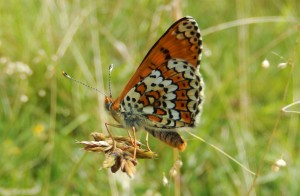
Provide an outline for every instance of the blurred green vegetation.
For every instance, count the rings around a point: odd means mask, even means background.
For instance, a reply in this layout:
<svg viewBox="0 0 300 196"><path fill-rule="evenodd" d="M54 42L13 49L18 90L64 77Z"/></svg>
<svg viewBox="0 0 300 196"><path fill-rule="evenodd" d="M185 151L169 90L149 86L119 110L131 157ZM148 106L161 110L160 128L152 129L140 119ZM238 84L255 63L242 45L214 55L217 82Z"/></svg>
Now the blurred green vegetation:
<svg viewBox="0 0 300 196"><path fill-rule="evenodd" d="M281 112L281 108L300 99L300 78L299 15L300 5L298 0L208 1L166 1L162 0L122 1L91 0L63 1L36 1L18 0L8 1L0 0L0 120L0 194L21 195L177 195L277 195L299 195L300 155L299 114ZM104 92L108 93L108 65L113 63L115 67L112 76L112 94L116 97L150 48L175 20L176 15L190 15L194 17L202 30L204 45L204 51L201 70L206 83L204 110L199 127L191 131L222 149L253 171L259 173L257 178L208 145L183 132L188 142L187 150L179 154L183 164L177 178L170 177L169 172L178 158L178 153L167 146L151 138L150 145L160 156L154 160L139 161L135 179L131 180L123 173L112 174L108 171L99 169L104 158L103 154L85 153L75 141L88 139L91 131L104 131L104 122L114 122L107 115L103 107L103 96L94 91L66 80L61 74L62 69L76 78L86 82ZM282 159L288 164L275 172L272 168L277 160ZM113 129L114 134L127 134L124 130ZM144 139L146 133L140 132L137 137ZM168 180L167 185L162 184L164 175ZM265 59L269 64L262 66Z"/></svg>

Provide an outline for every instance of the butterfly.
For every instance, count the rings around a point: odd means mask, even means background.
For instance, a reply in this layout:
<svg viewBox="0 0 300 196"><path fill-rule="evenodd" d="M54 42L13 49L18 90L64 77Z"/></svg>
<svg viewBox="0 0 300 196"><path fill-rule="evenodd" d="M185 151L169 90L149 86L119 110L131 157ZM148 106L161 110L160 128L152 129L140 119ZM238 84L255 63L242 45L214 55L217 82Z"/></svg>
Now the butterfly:
<svg viewBox="0 0 300 196"><path fill-rule="evenodd" d="M186 16L176 21L162 36L154 45L147 54L119 96L115 99L110 96L105 96L105 108L120 125L121 127L134 130L134 132L141 129L145 130L156 138L169 145L182 151L186 148L186 143L177 131L189 127L191 128L196 126L202 109L204 83L199 71L202 48L202 39L197 22L191 16Z"/></svg>

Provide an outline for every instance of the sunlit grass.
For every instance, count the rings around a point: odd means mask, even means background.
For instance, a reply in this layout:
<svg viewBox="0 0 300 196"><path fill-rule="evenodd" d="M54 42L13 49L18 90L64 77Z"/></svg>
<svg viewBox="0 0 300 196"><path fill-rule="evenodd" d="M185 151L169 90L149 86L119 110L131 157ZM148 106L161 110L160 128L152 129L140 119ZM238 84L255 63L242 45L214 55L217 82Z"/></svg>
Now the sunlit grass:
<svg viewBox="0 0 300 196"><path fill-rule="evenodd" d="M222 194L229 195L265 195L274 194L295 195L300 192L297 178L300 174L299 141L299 106L300 67L299 3L295 0L269 2L256 0L251 2L221 1L182 1L180 5L164 1L143 1L139 3L128 1L14 1L0 2L0 123L0 194L39 195L74 194L87 195L115 195L125 192L129 195L153 194L212 195ZM192 132L224 151L248 168L259 175L256 177L219 152L189 134L183 133L188 143L187 149L181 154L150 137L150 147L160 155L154 160L139 161L135 179L129 180L125 173L112 174L106 170L99 170L105 156L84 152L75 140L86 140L90 132L104 130L104 122L114 122L105 112L102 95L94 91L70 82L61 76L62 70L108 94L108 67L112 62L115 66L111 76L113 98L118 95L147 52L159 37L175 21L173 17L181 13L195 17L203 33L204 52L201 70L206 83L204 111L201 117L201 124ZM113 133L126 136L126 131L113 128ZM274 169L279 160L283 160L287 164ZM144 140L145 132L138 133L139 140Z"/></svg>

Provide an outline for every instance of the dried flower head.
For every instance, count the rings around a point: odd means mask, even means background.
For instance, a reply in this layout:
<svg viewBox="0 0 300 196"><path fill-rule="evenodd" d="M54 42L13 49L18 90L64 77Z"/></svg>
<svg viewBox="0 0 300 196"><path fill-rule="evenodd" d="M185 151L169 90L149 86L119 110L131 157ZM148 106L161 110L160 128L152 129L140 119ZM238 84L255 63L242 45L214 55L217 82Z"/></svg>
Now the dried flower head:
<svg viewBox="0 0 300 196"><path fill-rule="evenodd" d="M131 178L133 178L136 171L137 160L133 158L134 151L135 147L133 143L131 138L120 136L113 137L113 140L110 136L106 136L102 133L95 132L90 135L93 137L94 141L83 141L77 142L85 145L84 150L92 152L103 152L106 157L102 164L104 168L110 168L113 173L117 172L119 169L127 174ZM143 144L137 141L136 152L136 159L154 159L157 155L156 153L142 149Z"/></svg>
<svg viewBox="0 0 300 196"><path fill-rule="evenodd" d="M178 173L178 172L182 166L183 164L182 160L178 159L174 162L174 163L172 167L169 172L169 175L172 177L176 177Z"/></svg>

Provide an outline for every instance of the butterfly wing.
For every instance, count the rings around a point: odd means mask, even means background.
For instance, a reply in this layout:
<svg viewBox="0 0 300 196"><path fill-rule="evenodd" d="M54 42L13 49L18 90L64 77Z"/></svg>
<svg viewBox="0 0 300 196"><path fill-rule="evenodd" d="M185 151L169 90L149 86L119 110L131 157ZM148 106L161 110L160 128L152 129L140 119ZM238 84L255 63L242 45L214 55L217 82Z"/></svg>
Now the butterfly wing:
<svg viewBox="0 0 300 196"><path fill-rule="evenodd" d="M124 98L127 93L139 82L148 75L159 66L173 58L183 59L192 65L193 67L198 69L200 62L200 55L202 51L202 40L199 28L195 20L191 17L187 16L176 21L153 46L145 57L135 73L125 87L120 96L116 99L115 103L120 103Z"/></svg>
<svg viewBox="0 0 300 196"><path fill-rule="evenodd" d="M172 58L155 69L150 72L150 74L137 83L126 95L121 104L122 108L127 114L128 119L132 116L138 117L143 116L143 123L141 126L154 130L160 130L158 131L176 129L184 127L194 127L198 119L197 117L200 113L203 96L203 83L199 71L191 64L185 60L182 59Z"/></svg>
<svg viewBox="0 0 300 196"><path fill-rule="evenodd" d="M183 127L194 127L200 113L203 97L203 82L199 70L200 59L202 50L202 40L199 28L195 20L191 17L185 17L175 22L155 44L148 53L118 98L112 103L112 110L117 111L122 118L117 117L116 119L122 119L123 123L129 127L133 126L142 127L154 136L167 144L180 150L184 150L186 143L176 130Z"/></svg>
<svg viewBox="0 0 300 196"><path fill-rule="evenodd" d="M160 66L139 82L127 93L121 104L125 117L124 119L127 124L136 123L136 125L144 128L155 137L169 145L182 151L185 149L186 143L178 133L174 131L184 127L192 127L196 124L201 108L203 96L203 83L199 72L193 65L182 59L171 59Z"/></svg>

